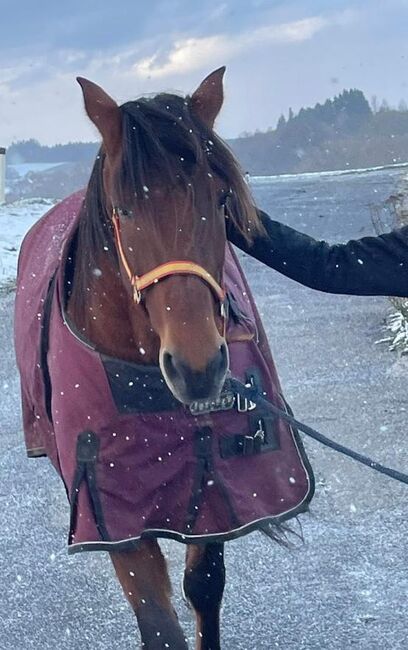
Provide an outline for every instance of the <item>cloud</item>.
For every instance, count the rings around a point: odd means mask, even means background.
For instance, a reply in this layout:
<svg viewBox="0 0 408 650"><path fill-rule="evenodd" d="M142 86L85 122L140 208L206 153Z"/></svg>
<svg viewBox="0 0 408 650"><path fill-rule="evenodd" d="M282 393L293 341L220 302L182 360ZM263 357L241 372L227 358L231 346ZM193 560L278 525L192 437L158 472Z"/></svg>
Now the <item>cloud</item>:
<svg viewBox="0 0 408 650"><path fill-rule="evenodd" d="M12 85L12 84L28 74L35 73L35 71L42 68L43 64L43 60L38 60L34 61L27 58L11 63L11 62L7 65L3 64L0 70L0 86L8 85Z"/></svg>
<svg viewBox="0 0 408 650"><path fill-rule="evenodd" d="M114 43L106 42L103 47L94 41L87 47L75 40L67 44L66 39L58 40L57 46L39 48L28 39L29 50L10 50L1 56L0 73L0 145L7 146L11 141L34 137L49 145L58 141L98 139L98 135L86 116L79 86L75 82L75 75L87 77L100 84L119 102L144 94L162 91L190 92L201 73L233 60L229 71L227 101L219 123L222 134L230 137L242 131L274 125L281 112L322 101L334 92L332 78L338 78L338 91L345 87L361 87L368 95L375 94L397 103L407 92L401 87L406 78L405 61L401 57L406 48L401 18L397 20L399 38L394 40L396 13L387 8L387 21L377 0L378 10L365 13L359 8L340 10L348 0L334 0L326 12L326 0L307 0L300 10L299 3L277 0L272 10L270 0L202 0L202 13L183 11L184 21L174 23L189 0L157 0L161 7L167 6L168 16L179 5L172 24L167 23L153 12L149 13L149 25L125 40L117 37ZM259 10L259 5L265 5L265 12Z"/></svg>
<svg viewBox="0 0 408 650"><path fill-rule="evenodd" d="M134 72L141 78L160 78L177 74L184 74L209 65L223 63L255 47L267 44L281 44L298 43L310 39L316 34L328 26L334 23L334 19L328 19L322 16L317 16L295 21L263 27L242 33L233 37L223 34L198 38L192 37L176 41L164 56L160 51L135 63L133 67Z"/></svg>

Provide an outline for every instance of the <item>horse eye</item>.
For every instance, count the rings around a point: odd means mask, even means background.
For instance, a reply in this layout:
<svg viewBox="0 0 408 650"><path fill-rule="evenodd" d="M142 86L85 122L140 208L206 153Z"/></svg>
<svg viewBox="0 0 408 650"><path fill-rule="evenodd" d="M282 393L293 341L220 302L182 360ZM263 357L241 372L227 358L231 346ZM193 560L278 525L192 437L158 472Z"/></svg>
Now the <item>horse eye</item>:
<svg viewBox="0 0 408 650"><path fill-rule="evenodd" d="M225 207L228 199L229 198L232 196L232 191L231 189L229 190L223 190L219 202L219 207Z"/></svg>
<svg viewBox="0 0 408 650"><path fill-rule="evenodd" d="M128 210L123 208L116 208L119 218L128 218L132 216L133 214L132 210Z"/></svg>

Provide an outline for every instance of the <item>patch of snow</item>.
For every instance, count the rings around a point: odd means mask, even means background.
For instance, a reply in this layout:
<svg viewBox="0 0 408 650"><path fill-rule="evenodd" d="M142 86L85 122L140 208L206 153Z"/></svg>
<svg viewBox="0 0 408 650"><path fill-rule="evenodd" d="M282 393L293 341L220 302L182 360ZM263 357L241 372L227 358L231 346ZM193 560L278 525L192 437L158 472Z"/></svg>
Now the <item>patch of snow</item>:
<svg viewBox="0 0 408 650"><path fill-rule="evenodd" d="M50 209L57 202L54 200L37 198L39 199L24 199L11 203L0 205L0 286L7 284L16 277L18 255L22 240L32 225Z"/></svg>

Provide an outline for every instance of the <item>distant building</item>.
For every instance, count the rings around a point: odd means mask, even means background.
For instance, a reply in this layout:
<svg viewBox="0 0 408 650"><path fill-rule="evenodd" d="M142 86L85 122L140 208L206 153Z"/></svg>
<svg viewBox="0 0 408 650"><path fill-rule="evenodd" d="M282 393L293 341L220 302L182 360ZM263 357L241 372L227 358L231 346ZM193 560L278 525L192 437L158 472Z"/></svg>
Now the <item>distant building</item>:
<svg viewBox="0 0 408 650"><path fill-rule="evenodd" d="M2 147L0 147L0 204L4 203L5 201L5 167L6 149Z"/></svg>

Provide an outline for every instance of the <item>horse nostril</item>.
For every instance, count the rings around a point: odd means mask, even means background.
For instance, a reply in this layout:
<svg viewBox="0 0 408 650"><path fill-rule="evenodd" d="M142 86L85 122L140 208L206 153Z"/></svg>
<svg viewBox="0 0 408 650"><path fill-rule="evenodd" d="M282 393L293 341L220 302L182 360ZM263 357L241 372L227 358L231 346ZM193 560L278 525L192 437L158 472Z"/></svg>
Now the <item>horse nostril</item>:
<svg viewBox="0 0 408 650"><path fill-rule="evenodd" d="M224 371L227 367L229 363L229 359L228 348L226 344L227 343L222 343L220 347L221 367L225 368L224 369Z"/></svg>
<svg viewBox="0 0 408 650"><path fill-rule="evenodd" d="M209 366L213 372L217 375L224 375L228 367L229 363L229 358L227 345L223 342L220 346L219 351L217 355Z"/></svg>
<svg viewBox="0 0 408 650"><path fill-rule="evenodd" d="M170 380L174 380L174 379L178 373L175 367L172 354L166 351L163 354L162 360L163 366L164 369L166 374Z"/></svg>

